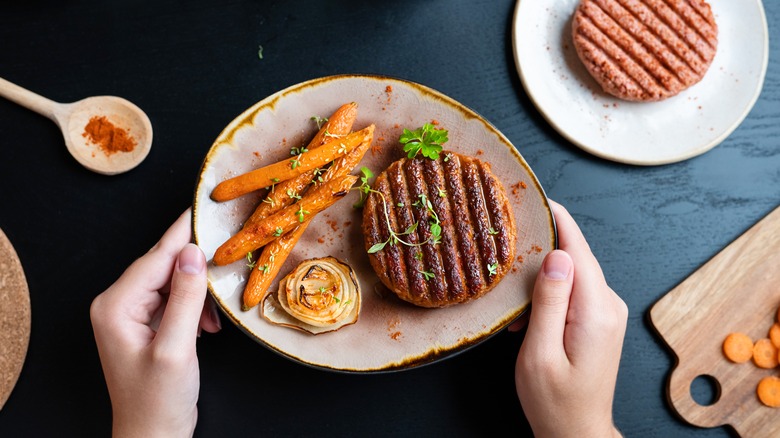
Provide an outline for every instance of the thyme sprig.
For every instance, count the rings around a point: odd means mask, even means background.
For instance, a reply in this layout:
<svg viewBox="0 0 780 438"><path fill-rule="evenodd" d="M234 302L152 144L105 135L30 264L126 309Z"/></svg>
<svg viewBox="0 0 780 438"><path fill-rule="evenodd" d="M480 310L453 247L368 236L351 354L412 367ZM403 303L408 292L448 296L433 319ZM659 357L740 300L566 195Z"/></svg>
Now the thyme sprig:
<svg viewBox="0 0 780 438"><path fill-rule="evenodd" d="M361 193L361 198L354 206L358 208L363 206L369 194L374 193L378 195L382 200L384 216L390 235L387 240L373 245L367 250L369 254L375 253L381 250L388 244L392 245L401 244L411 247L418 247L428 243L433 244L438 244L441 240L441 231L442 231L440 219L434 210L432 204L425 194L419 194L419 200L412 204L413 206L426 209L429 217L429 227L430 235L428 239L422 242L414 243L405 240L404 237L415 232L420 222L416 222L409 226L402 232L398 232L392 229L391 223L387 207L387 201L383 193L371 188L368 180L374 175L368 168L362 167L361 172L364 176L360 178L361 184L357 188Z"/></svg>

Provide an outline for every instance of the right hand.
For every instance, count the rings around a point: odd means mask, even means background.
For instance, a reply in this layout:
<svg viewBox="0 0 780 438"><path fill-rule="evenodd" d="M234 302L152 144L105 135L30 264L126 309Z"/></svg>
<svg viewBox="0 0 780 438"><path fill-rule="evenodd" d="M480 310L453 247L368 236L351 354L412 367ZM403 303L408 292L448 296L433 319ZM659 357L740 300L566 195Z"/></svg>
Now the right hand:
<svg viewBox="0 0 780 438"><path fill-rule="evenodd" d="M515 372L517 393L527 419L537 437L604 437L621 436L613 422L612 412L614 393L628 313L626 304L607 284L599 264L575 221L561 205L551 202L558 229L560 249L548 253L536 280L526 335L518 355ZM516 325L510 330L519 330Z"/></svg>

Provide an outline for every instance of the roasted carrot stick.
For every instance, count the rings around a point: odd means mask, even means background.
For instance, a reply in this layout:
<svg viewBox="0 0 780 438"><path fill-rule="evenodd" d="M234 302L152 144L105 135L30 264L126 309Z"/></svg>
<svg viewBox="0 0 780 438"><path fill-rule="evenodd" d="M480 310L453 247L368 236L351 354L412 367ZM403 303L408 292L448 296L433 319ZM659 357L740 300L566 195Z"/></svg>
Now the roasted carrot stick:
<svg viewBox="0 0 780 438"><path fill-rule="evenodd" d="M273 280L277 275L285 261L306 229L308 223L297 226L291 231L285 234L266 245L257 259L255 265L251 271L243 295L242 310L247 311L262 301L269 292L268 288Z"/></svg>
<svg viewBox="0 0 780 438"><path fill-rule="evenodd" d="M268 294L270 285L279 272L286 259L305 231L310 221L300 225L290 232L279 237L265 246L256 261L255 267L251 270L250 275L244 290L242 309L246 311L260 303ZM366 142L348 154L335 160L329 169L323 175L323 183L339 177L347 175L357 166L371 146L371 142Z"/></svg>
<svg viewBox="0 0 780 438"><path fill-rule="evenodd" d="M321 167L337 158L346 154L353 150L368 138L373 136L374 125L372 124L367 127L341 138L331 138L325 143L316 149L305 152L288 160L287 159L251 171L226 180L218 184L211 193L211 198L215 201L220 202L230 200L258 189L271 186L277 183L294 178L310 170Z"/></svg>
<svg viewBox="0 0 780 438"><path fill-rule="evenodd" d="M264 220L244 228L221 245L215 252L213 260L216 265L225 265L244 258L246 254L259 248L290 231L297 226L308 221L319 212L325 209L347 194L350 188L357 180L356 176L349 175L315 186L310 190L296 203L288 206L270 216Z"/></svg>
<svg viewBox="0 0 780 438"><path fill-rule="evenodd" d="M266 199L258 205L253 213L245 223L244 227L258 221L295 202L297 196L303 192L315 178L315 170L311 170L293 178L276 184L273 191L267 195ZM311 151L319 147L326 142L329 138L345 136L351 132L353 123L357 115L357 103L353 102L342 105L336 110L321 127L309 143L307 149Z"/></svg>

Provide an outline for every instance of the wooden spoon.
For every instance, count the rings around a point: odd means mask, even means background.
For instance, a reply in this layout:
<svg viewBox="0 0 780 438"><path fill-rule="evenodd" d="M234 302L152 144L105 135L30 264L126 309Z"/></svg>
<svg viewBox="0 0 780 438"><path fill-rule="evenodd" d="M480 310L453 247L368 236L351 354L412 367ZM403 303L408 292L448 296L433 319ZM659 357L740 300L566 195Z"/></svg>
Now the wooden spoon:
<svg viewBox="0 0 780 438"><path fill-rule="evenodd" d="M78 162L88 169L101 174L113 175L129 171L141 163L148 154L151 148L153 132L149 118L142 110L132 103L122 98L114 96L100 96L90 97L71 103L59 103L48 99L1 78L0 79L0 95L53 120L62 130L66 145L68 150ZM90 142L88 137L84 135L86 126L92 118L103 116L119 129L123 129L136 142L131 151L107 153L96 144Z"/></svg>

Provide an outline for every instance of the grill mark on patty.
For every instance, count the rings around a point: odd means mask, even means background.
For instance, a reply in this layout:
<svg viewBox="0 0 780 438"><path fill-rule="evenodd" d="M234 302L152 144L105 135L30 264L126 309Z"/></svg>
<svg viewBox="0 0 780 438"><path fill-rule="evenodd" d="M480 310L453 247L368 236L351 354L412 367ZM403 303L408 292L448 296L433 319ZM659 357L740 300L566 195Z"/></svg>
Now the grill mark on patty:
<svg viewBox="0 0 780 438"><path fill-rule="evenodd" d="M701 56L689 42L680 28L673 25L657 10L649 5L647 0L622 0L622 5L644 25L648 31L658 39L660 49L666 51L669 57L674 57L685 63L689 69L697 75L706 70L708 63L706 59ZM692 82L696 80L695 74L692 79ZM686 84L691 82L683 80Z"/></svg>
<svg viewBox="0 0 780 438"><path fill-rule="evenodd" d="M663 0L642 0L643 4L654 12L659 19L672 29L679 38L684 41L690 52L698 55L707 64L706 60L712 60L714 49L709 38L705 37L698 29L706 23L709 28L709 20L704 20L704 23L694 20L686 21L685 17L690 18L690 14L686 14L680 15L677 10L671 7L669 3ZM703 42L706 47L702 47Z"/></svg>
<svg viewBox="0 0 780 438"><path fill-rule="evenodd" d="M622 50L617 49L613 42L593 23L589 17L583 17L577 34L582 38L580 42L582 48L586 49L585 57L592 63L597 66L604 80L611 82L617 89L619 84L629 89L638 90L639 94L645 96L657 95L660 84L655 83L653 78L647 76L643 69L634 69L630 71L621 65L617 57ZM636 75L643 76L637 79Z"/></svg>
<svg viewBox="0 0 780 438"><path fill-rule="evenodd" d="M423 160L423 174L430 190L429 198L440 222L441 228L440 241L437 245L438 252L444 269L446 282L445 289L448 295L447 300L461 301L465 297L466 291L464 279L460 268L461 262L454 233L452 215L453 207L447 194L449 189L443 170L443 159L436 160ZM446 194L442 198L439 194L439 190L443 190Z"/></svg>
<svg viewBox="0 0 780 438"><path fill-rule="evenodd" d="M662 0L671 10L675 11L676 15L686 24L689 30L693 30L698 38L713 50L717 47L712 42L717 40L717 33L714 24L714 18L711 11L704 2L688 1L684 2L678 1Z"/></svg>
<svg viewBox="0 0 780 438"><path fill-rule="evenodd" d="M406 176L398 163L394 163L387 173L390 183L389 187L393 195L388 208L392 211L399 226L395 232L403 233L416 222L409 201L409 194ZM404 270L406 274L406 288L416 295L426 297L428 293L426 281L422 273L425 268L422 261L415 258L416 248L397 243L395 246L403 253L403 257L408 268ZM400 238L413 245L419 242L417 233L411 233ZM403 203L403 207L398 207L399 203Z"/></svg>
<svg viewBox="0 0 780 438"><path fill-rule="evenodd" d="M621 36L621 46L636 59L649 73L654 75L668 89L674 89L692 81L696 80L696 71L684 57L680 57L675 51L669 50L669 44L663 40L628 7L637 2L629 0L596 0L594 7L599 8L615 22L615 33ZM670 85L669 81L679 80L679 84Z"/></svg>
<svg viewBox="0 0 780 438"><path fill-rule="evenodd" d="M451 198L453 205L462 206L453 210L453 226L454 232L457 237L461 258L460 268L463 270L467 293L471 295L470 291L482 289L485 285L480 268L481 263L474 239L474 231L468 210L461 207L467 205L467 195L462 174L462 165L460 157L454 154L451 159L444 163L444 172L448 176L449 190L448 194Z"/></svg>
<svg viewBox="0 0 780 438"><path fill-rule="evenodd" d="M493 242L492 237L489 233L489 222L478 166L473 161L469 160L463 168L464 172L464 180L466 184L466 190L471 214L473 219L475 235L482 261L480 268L487 284L491 284L495 276L488 274L488 266L497 263L496 251Z"/></svg>
<svg viewBox="0 0 780 438"><path fill-rule="evenodd" d="M501 191L500 186L492 172L488 163L483 163L480 167L480 176L483 182L483 190L486 195L485 197L487 209L490 219L491 228L498 234L490 234L496 248L499 266L507 265L511 260L513 256L513 243L507 231L515 228L511 215L507 209L507 201Z"/></svg>
<svg viewBox="0 0 780 438"><path fill-rule="evenodd" d="M431 190L424 178L420 159L406 160L403 165L409 185L413 212L418 224L416 231L420 242L427 242L431 237L428 210L424 204L415 208L414 203L420 201L420 195L424 194L429 200ZM445 302L447 298L444 272L437 246L429 244L424 244L417 248L423 253L423 259L428 272L433 273L433 278L426 281L428 298L435 303Z"/></svg>
<svg viewBox="0 0 780 438"><path fill-rule="evenodd" d="M621 15L614 11L604 10L597 0L584 4L583 12L590 21L586 22L585 31L589 33L590 38L606 53L610 55L614 62L614 68L620 69L635 80L648 94L653 95L660 93L657 88L661 87L668 91L680 86L678 79L672 74L659 62L658 58L651 55L640 42L624 30L624 23L618 21L613 15ZM607 2L614 6L614 1Z"/></svg>
<svg viewBox="0 0 780 438"><path fill-rule="evenodd" d="M408 288L409 283L405 274L411 270L406 268L398 245L394 245L386 244L383 249L376 253L380 264L393 285L397 287ZM374 214L374 225L378 225L381 231L379 237L375 242L384 242L390 237L389 226L394 230L398 229L395 215L388 214L389 223L384 217L384 208L381 197L376 196L377 208L373 208ZM390 203L394 201L386 178L376 182L376 190L384 195L386 201Z"/></svg>

